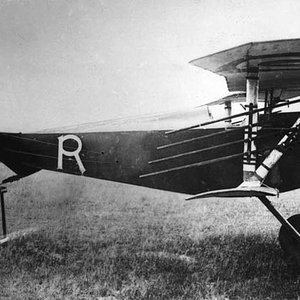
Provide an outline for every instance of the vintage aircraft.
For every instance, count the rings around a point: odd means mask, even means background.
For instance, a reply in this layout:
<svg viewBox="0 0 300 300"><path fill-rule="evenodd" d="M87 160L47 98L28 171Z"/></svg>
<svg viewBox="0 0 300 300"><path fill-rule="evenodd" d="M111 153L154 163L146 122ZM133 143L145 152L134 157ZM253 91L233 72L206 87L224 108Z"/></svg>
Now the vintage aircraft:
<svg viewBox="0 0 300 300"><path fill-rule="evenodd" d="M152 130L138 130L138 126L128 130L115 126L115 130L104 130L100 132L87 132L69 129L30 134L14 133L0 133L0 161L17 174L3 181L1 188L2 220L5 227L4 202L4 195L6 184L44 169L143 186L193 195L186 200L208 197L257 197L282 224L279 236L279 242L288 255L293 257L300 266L300 215L296 215L286 220L271 203L266 196L278 196L280 192L296 189L300 187L300 146L297 142L300 129L300 111L279 111L300 102L300 77L300 39L274 41L249 43L194 60L192 64L225 77L229 91L235 93L207 105L225 105L226 115L220 118L208 119L200 123L173 130L163 127ZM232 114L232 106L240 102L244 111ZM164 117L158 116L155 121L162 121ZM201 120L200 109L196 114ZM185 121L189 117L184 115ZM147 119L154 122L154 118Z"/></svg>

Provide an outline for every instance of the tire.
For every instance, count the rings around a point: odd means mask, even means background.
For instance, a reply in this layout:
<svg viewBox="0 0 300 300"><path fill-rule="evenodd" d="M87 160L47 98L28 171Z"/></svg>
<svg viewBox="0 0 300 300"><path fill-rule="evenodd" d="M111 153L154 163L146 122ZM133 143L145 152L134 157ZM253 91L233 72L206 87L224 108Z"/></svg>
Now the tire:
<svg viewBox="0 0 300 300"><path fill-rule="evenodd" d="M298 240L283 226L281 226L279 233L279 238L278 236L279 243L286 255L286 260L288 265L298 272L300 272L300 244ZM299 232L300 232L300 214L299 214L291 216L292 217L288 218L288 222Z"/></svg>

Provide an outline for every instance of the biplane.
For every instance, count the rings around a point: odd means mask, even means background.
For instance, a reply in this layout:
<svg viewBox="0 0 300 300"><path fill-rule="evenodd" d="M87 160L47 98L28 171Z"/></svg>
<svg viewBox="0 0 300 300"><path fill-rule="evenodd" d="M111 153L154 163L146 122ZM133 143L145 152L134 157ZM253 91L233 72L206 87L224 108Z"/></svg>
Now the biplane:
<svg viewBox="0 0 300 300"><path fill-rule="evenodd" d="M196 123L174 129L163 127L150 130L141 130L137 127L127 130L120 128L113 130L93 131L57 130L53 132L29 133L0 133L0 161L13 171L15 175L4 180L1 185L1 196L3 228L6 234L4 207L4 193L9 183L44 169L159 189L189 194L188 200L210 197L257 197L279 221L282 225L279 235L279 243L289 256L293 257L300 267L300 214L285 219L267 197L278 197L280 193L300 188L300 146L299 142L300 124L300 112L295 104L300 103L300 39L284 40L249 43L193 60L191 64L225 77L230 95L208 104L206 108L214 105L225 106L224 115L219 118L209 118L203 122L200 114ZM233 105L240 105L242 111L233 114Z"/></svg>

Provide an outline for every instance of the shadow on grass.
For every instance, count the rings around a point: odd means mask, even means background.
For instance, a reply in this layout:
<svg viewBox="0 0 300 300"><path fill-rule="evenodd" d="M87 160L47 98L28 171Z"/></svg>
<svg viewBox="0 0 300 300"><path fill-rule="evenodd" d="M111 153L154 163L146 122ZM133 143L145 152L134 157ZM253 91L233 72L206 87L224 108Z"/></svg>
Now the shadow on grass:
<svg viewBox="0 0 300 300"><path fill-rule="evenodd" d="M49 286L53 278L61 278L54 289L59 290L61 295L75 297L90 295L91 297L112 295L118 298L135 299L198 299L218 297L263 299L267 298L276 299L296 298L299 293L299 279L288 270L283 260L283 255L275 239L260 235L245 235L211 236L195 241L185 236L175 239L170 238L157 241L156 245L145 245L143 236L138 236L134 239L125 236L107 241L91 241L71 240L66 236L61 236L56 239L48 238L41 234L35 234L29 237L14 241L5 247L0 248L0 272L10 278L14 276L30 279L23 282L28 291L28 281L32 286L32 291L37 291L37 285L43 286L44 293L52 293L44 286ZM77 288L74 296L74 284Z"/></svg>

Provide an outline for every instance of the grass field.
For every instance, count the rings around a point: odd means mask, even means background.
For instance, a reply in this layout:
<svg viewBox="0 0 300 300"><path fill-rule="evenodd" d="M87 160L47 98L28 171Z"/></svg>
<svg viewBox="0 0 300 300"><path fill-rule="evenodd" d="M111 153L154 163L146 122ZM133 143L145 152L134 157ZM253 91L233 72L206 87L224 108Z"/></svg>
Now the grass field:
<svg viewBox="0 0 300 300"><path fill-rule="evenodd" d="M252 199L209 199L198 201L185 202L183 195L78 177L42 171L9 186L6 196L7 220L9 232L33 227L36 231L0 247L0 299L296 299L300 297L300 279L286 265L277 241L279 224L258 200ZM300 192L282 194L282 202L275 204L286 217L299 212ZM1 167L1 177L5 177L6 170Z"/></svg>

